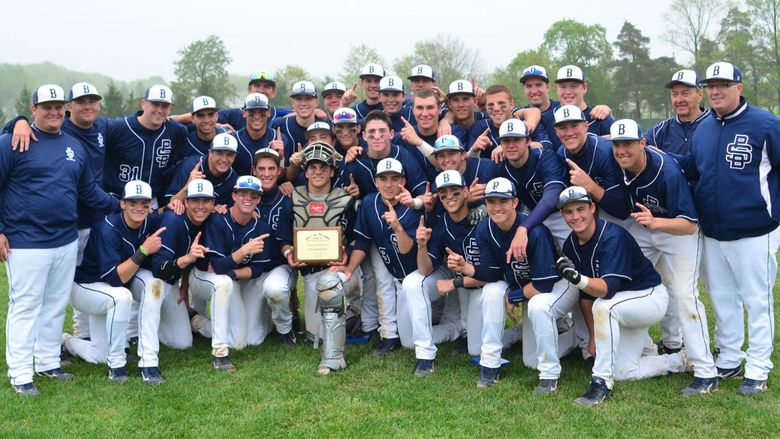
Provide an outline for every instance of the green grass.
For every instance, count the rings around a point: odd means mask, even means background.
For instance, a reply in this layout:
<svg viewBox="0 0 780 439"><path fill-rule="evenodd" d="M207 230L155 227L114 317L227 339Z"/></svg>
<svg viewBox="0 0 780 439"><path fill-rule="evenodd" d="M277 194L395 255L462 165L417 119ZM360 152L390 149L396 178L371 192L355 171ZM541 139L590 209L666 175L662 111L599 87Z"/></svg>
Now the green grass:
<svg viewBox="0 0 780 439"><path fill-rule="evenodd" d="M129 365L131 379L121 386L107 382L105 365L91 365L77 359L67 370L76 374L76 381L60 383L36 379L41 395L36 398L18 398L7 384L0 384L0 437L202 437L477 437L691 437L708 438L731 437L777 437L780 431L780 385L775 372L769 380L770 391L751 399L735 394L739 381L724 382L715 394L695 399L684 399L677 394L692 379L689 374L616 384L611 400L602 406L586 410L571 403L587 387L590 372L576 354L563 359L562 387L553 397L536 397L530 393L537 382L537 372L523 367L519 347L504 353L513 363L502 370L499 385L487 390L475 389L478 370L463 357L451 355L452 345L440 348L435 373L426 379L413 378L414 354L410 349L396 352L381 360L370 355L368 346L348 345L347 357L349 369L328 377L316 376L319 353L309 347L283 348L273 335L261 346L230 353L238 372L222 376L210 368L210 343L200 339L191 350L179 351L162 347L161 363L167 383L153 388L142 383L135 365ZM7 287L4 269L0 268L0 320L5 327ZM5 375L7 367L3 358L0 368ZM0 344L5 345L5 334L0 332ZM778 364L778 345L772 360Z"/></svg>

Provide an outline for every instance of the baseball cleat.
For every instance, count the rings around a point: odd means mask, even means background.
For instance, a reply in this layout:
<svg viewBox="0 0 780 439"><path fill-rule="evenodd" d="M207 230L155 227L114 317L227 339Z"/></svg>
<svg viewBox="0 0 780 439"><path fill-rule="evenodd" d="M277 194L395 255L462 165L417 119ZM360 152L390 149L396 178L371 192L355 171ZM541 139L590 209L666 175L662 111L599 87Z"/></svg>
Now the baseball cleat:
<svg viewBox="0 0 780 439"><path fill-rule="evenodd" d="M139 367L143 382L150 385L158 385L164 383L165 381L161 374L160 367Z"/></svg>
<svg viewBox="0 0 780 439"><path fill-rule="evenodd" d="M415 377L424 377L432 374L434 370L434 360L417 359L414 374Z"/></svg>
<svg viewBox="0 0 780 439"><path fill-rule="evenodd" d="M468 355L468 343L467 336L464 334L459 337L455 342L455 348L453 351L453 355Z"/></svg>
<svg viewBox="0 0 780 439"><path fill-rule="evenodd" d="M373 356L381 357L386 355L390 352L399 349L401 346L400 338L390 338L386 339L382 339L376 348L371 351Z"/></svg>
<svg viewBox="0 0 780 439"><path fill-rule="evenodd" d="M680 352L683 346L682 346L678 348L670 348L665 345L663 341L663 340L656 342L658 355L668 354L672 354Z"/></svg>
<svg viewBox="0 0 780 439"><path fill-rule="evenodd" d="M128 378L127 369L123 366L121 367L113 368L109 368L108 375L109 380L116 383L124 383Z"/></svg>
<svg viewBox="0 0 780 439"><path fill-rule="evenodd" d="M534 389L534 394L550 394L554 393L557 389L559 385L559 379L540 379L539 385Z"/></svg>
<svg viewBox="0 0 780 439"><path fill-rule="evenodd" d="M611 392L611 390L607 387L606 382L603 378L593 377L589 387L585 393L574 401L575 404L588 407L600 404L608 398Z"/></svg>
<svg viewBox="0 0 780 439"><path fill-rule="evenodd" d="M297 340L295 336L295 334L293 330L292 330L285 334L280 334L280 341L282 345L288 347L292 347L297 345Z"/></svg>
<svg viewBox="0 0 780 439"><path fill-rule="evenodd" d="M40 394L36 386L32 382L20 385L11 385L16 394L23 396L36 396Z"/></svg>
<svg viewBox="0 0 780 439"><path fill-rule="evenodd" d="M740 378L742 375L742 364L734 368L728 369L717 368L718 378L720 380L724 380Z"/></svg>
<svg viewBox="0 0 780 439"><path fill-rule="evenodd" d="M63 371L61 368L55 368L49 370L35 373L40 376L54 379L58 381L68 381L73 379L74 375Z"/></svg>
<svg viewBox="0 0 780 439"><path fill-rule="evenodd" d="M681 394L683 396L696 396L704 394L709 394L716 390L718 386L718 377L706 378L694 377L694 379L686 388L682 389Z"/></svg>
<svg viewBox="0 0 780 439"><path fill-rule="evenodd" d="M235 367L231 362L228 356L222 357L218 357L212 356L211 362L213 367L220 372L232 372L237 371Z"/></svg>
<svg viewBox="0 0 780 439"><path fill-rule="evenodd" d="M295 334L297 334L302 335L303 333L303 325L302 327L300 316L298 312L294 312L292 316L292 329L291 331ZM294 292L291 294L295 294Z"/></svg>
<svg viewBox="0 0 780 439"><path fill-rule="evenodd" d="M477 388L487 388L497 384L499 376L499 372L500 368L491 368L483 366L480 366L480 376L478 381L476 385Z"/></svg>
<svg viewBox="0 0 780 439"><path fill-rule="evenodd" d="M767 390L767 380L756 380L745 378L742 384L738 387L737 392L738 393L745 396L753 396L757 394L761 393Z"/></svg>

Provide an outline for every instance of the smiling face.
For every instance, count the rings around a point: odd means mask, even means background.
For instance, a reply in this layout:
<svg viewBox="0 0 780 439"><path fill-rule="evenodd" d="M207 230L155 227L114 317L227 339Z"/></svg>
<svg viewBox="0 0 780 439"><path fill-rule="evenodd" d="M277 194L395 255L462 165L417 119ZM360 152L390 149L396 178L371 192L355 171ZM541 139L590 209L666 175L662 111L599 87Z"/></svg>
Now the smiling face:
<svg viewBox="0 0 780 439"><path fill-rule="evenodd" d="M644 164L644 154L643 149L646 141L643 137L641 140L618 140L612 141L613 156L621 168L631 171L632 173L636 174L640 171Z"/></svg>
<svg viewBox="0 0 780 439"><path fill-rule="evenodd" d="M380 95L379 91L381 78L377 76L372 76L364 76L361 80L361 85L363 89L364 93L369 100L375 101L379 100Z"/></svg>
<svg viewBox="0 0 780 439"><path fill-rule="evenodd" d="M255 108L253 109L242 110L242 114L246 121L248 130L254 132L260 132L266 129L268 120L268 109L259 109Z"/></svg>
<svg viewBox="0 0 780 439"><path fill-rule="evenodd" d="M587 139L588 127L587 123L584 121L570 121L555 125L556 134L569 152L573 154L577 154L585 144Z"/></svg>
<svg viewBox="0 0 780 439"><path fill-rule="evenodd" d="M207 219L214 207L214 198L195 197L197 198L189 198L185 199L185 203L186 215L193 224L198 225L202 224Z"/></svg>
<svg viewBox="0 0 780 439"><path fill-rule="evenodd" d="M582 201L568 203L561 210L564 219L568 226L573 230L580 240L581 243L588 241L595 231L595 204Z"/></svg>
<svg viewBox="0 0 780 439"><path fill-rule="evenodd" d="M405 98L405 93L397 91L380 91L380 101L383 105L384 111L389 115L394 115L400 112L404 102Z"/></svg>
<svg viewBox="0 0 780 439"><path fill-rule="evenodd" d="M706 84L708 99L713 109L719 116L723 116L735 110L739 105L741 93L743 89L743 85L739 83L724 81L711 81Z"/></svg>
<svg viewBox="0 0 780 439"><path fill-rule="evenodd" d="M433 96L422 98L416 96L413 100L413 113L417 123L418 129L422 132L429 132L437 130L440 110L436 97Z"/></svg>
<svg viewBox="0 0 780 439"><path fill-rule="evenodd" d="M319 99L315 97L311 96L303 95L300 95L292 97L292 106L297 116L304 119L308 118L313 115L316 108L319 104Z"/></svg>
<svg viewBox="0 0 780 439"><path fill-rule="evenodd" d="M82 96L68 103L68 109L70 112L70 120L76 125L80 127L91 127L92 125L99 116L101 108L100 99L94 96Z"/></svg>
<svg viewBox="0 0 780 439"><path fill-rule="evenodd" d="M325 107L330 114L333 114L337 109L341 107L341 97L343 96L344 92L340 90L331 90L323 93L322 101Z"/></svg>
<svg viewBox="0 0 780 439"><path fill-rule="evenodd" d="M341 124L337 124L333 126L333 130L336 137L340 145L345 146L345 147L357 145L358 143L358 135L360 127L358 124L347 124L343 123Z"/></svg>
<svg viewBox="0 0 780 439"><path fill-rule="evenodd" d="M320 191L330 189L332 179L334 176L334 171L332 167L320 161L313 161L306 166L305 173L310 189L314 189L316 191Z"/></svg>
<svg viewBox="0 0 780 439"><path fill-rule="evenodd" d="M584 97L588 90L588 86L585 82L569 80L556 83L557 94L562 105L570 105L581 106L584 101Z"/></svg>
<svg viewBox="0 0 780 439"><path fill-rule="evenodd" d="M473 115L475 104L474 96L468 94L460 93L448 96L448 105L450 112L454 114L455 123L468 120Z"/></svg>
<svg viewBox="0 0 780 439"><path fill-rule="evenodd" d="M548 83L539 78L532 77L527 79L523 85L524 93L530 105L542 109L542 108L546 109L549 105L549 95L550 87Z"/></svg>
<svg viewBox="0 0 780 439"><path fill-rule="evenodd" d="M406 180L402 175L391 172L385 173L376 176L375 182L377 189L384 200L392 201L396 195L401 194L401 188L405 186Z"/></svg>
<svg viewBox="0 0 780 439"><path fill-rule="evenodd" d="M220 151L208 150L208 162L209 170L215 175L221 175L228 171L234 162L237 154L235 152L227 151Z"/></svg>
<svg viewBox="0 0 780 439"><path fill-rule="evenodd" d="M141 105L143 112L141 117L143 126L152 129L158 129L167 121L172 109L172 104L164 102L155 102L142 100Z"/></svg>
<svg viewBox="0 0 780 439"><path fill-rule="evenodd" d="M216 125L218 118L218 114L216 110L212 109L203 109L193 114L193 122L199 135L203 138L213 138L216 132Z"/></svg>
<svg viewBox="0 0 780 439"><path fill-rule="evenodd" d="M485 96L487 114L494 126L498 127L505 121L511 118L512 111L515 104L506 92L500 92L491 94Z"/></svg>
<svg viewBox="0 0 780 439"><path fill-rule="evenodd" d="M455 170L460 171L461 165L466 161L466 152L464 151L446 150L435 153L434 157L437 162L438 166L442 171L451 170Z"/></svg>
<svg viewBox="0 0 780 439"><path fill-rule="evenodd" d="M251 190L241 189L232 191L232 198L234 202L234 207L241 213L245 215L252 215L261 199L261 193Z"/></svg>
<svg viewBox="0 0 780 439"><path fill-rule="evenodd" d="M252 171L253 175L260 180L263 191L266 192L270 191L276 187L276 184L281 174L281 169L276 161L270 157L262 157L257 160Z"/></svg>
<svg viewBox="0 0 780 439"><path fill-rule="evenodd" d="M466 187L446 187L437 191L438 197L443 207L449 213L454 214L462 209L467 208L466 202L467 204L468 191Z"/></svg>
<svg viewBox="0 0 780 439"><path fill-rule="evenodd" d="M682 84L675 84L671 89L671 103L674 110L679 119L683 121L689 121L699 114L699 110L703 96L703 90Z"/></svg>
<svg viewBox="0 0 780 439"><path fill-rule="evenodd" d="M45 102L37 105L31 106L31 109L35 126L44 132L53 133L58 133L64 120L65 110L65 106L64 102Z"/></svg>
<svg viewBox="0 0 780 439"><path fill-rule="evenodd" d="M131 228L135 229L139 227L143 221L147 218L151 211L151 200L132 199L120 200L120 206L123 211L123 216L125 221Z"/></svg>
<svg viewBox="0 0 780 439"><path fill-rule="evenodd" d="M516 198L511 199L507 198L491 197L486 197L485 202L489 217L502 229L508 225L511 226L515 219L516 213L516 208L518 204L518 199Z"/></svg>

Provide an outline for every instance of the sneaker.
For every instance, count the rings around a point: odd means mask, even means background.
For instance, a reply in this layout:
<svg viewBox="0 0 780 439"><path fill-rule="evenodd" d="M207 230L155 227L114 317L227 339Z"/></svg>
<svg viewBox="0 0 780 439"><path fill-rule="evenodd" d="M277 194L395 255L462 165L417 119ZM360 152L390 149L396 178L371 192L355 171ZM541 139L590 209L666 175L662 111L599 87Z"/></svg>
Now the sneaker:
<svg viewBox="0 0 780 439"><path fill-rule="evenodd" d="M288 332L288 333L280 335L280 341L282 345L288 347L292 347L297 345L297 340L295 336L294 330L292 330Z"/></svg>
<svg viewBox="0 0 780 439"><path fill-rule="evenodd" d="M415 377L424 377L432 374L434 370L434 360L417 359L414 374Z"/></svg>
<svg viewBox="0 0 780 439"><path fill-rule="evenodd" d="M740 378L742 375L742 364L734 368L730 369L717 368L718 378L720 380L724 380Z"/></svg>
<svg viewBox="0 0 780 439"><path fill-rule="evenodd" d="M16 394L23 396L36 396L40 394L36 386L32 382L20 385L11 385Z"/></svg>
<svg viewBox="0 0 780 439"><path fill-rule="evenodd" d="M158 385L164 383L164 379L161 374L160 367L139 367L143 382L150 385Z"/></svg>
<svg viewBox="0 0 780 439"><path fill-rule="evenodd" d="M213 367L220 372L232 372L237 371L235 367L231 362L228 356L222 357L218 357L212 356L211 362Z"/></svg>
<svg viewBox="0 0 780 439"><path fill-rule="evenodd" d="M68 381L74 379L74 375L63 371L61 368L55 368L49 370L35 373L39 376L50 378L54 379L58 381Z"/></svg>
<svg viewBox="0 0 780 439"><path fill-rule="evenodd" d="M761 393L767 390L767 380L756 380L745 378L742 384L738 387L737 392L738 393L745 396L753 396L757 394Z"/></svg>
<svg viewBox="0 0 780 439"><path fill-rule="evenodd" d="M455 348L453 351L453 355L468 355L468 343L467 336L464 334L459 337L455 342Z"/></svg>
<svg viewBox="0 0 780 439"><path fill-rule="evenodd" d="M679 348L670 348L666 346L663 342L663 340L656 342L657 347L658 355L668 354L672 354L680 352L682 348L682 346Z"/></svg>
<svg viewBox="0 0 780 439"><path fill-rule="evenodd" d="M391 338L387 339L382 339L378 346L371 351L373 356L381 357L386 355L390 352L399 349L401 346L400 338Z"/></svg>
<svg viewBox="0 0 780 439"><path fill-rule="evenodd" d="M554 393L557 389L559 385L559 379L540 379L539 385L534 389L534 394L550 394Z"/></svg>
<svg viewBox="0 0 780 439"><path fill-rule="evenodd" d="M596 405L601 403L609 397L611 390L608 388L604 379L597 377L593 377L589 387L585 393L574 401L575 404L588 407Z"/></svg>
<svg viewBox="0 0 780 439"><path fill-rule="evenodd" d="M704 394L709 394L716 390L718 386L718 377L704 378L694 377L694 379L686 388L682 389L681 394L683 396L696 396Z"/></svg>
<svg viewBox="0 0 780 439"><path fill-rule="evenodd" d="M480 366L480 376L478 381L476 385L477 388L487 388L497 384L499 376L499 372L500 368L491 368L483 366Z"/></svg>
<svg viewBox="0 0 780 439"><path fill-rule="evenodd" d="M128 378L127 369L123 366L121 367L113 368L109 368L108 377L110 381L117 383L124 383Z"/></svg>

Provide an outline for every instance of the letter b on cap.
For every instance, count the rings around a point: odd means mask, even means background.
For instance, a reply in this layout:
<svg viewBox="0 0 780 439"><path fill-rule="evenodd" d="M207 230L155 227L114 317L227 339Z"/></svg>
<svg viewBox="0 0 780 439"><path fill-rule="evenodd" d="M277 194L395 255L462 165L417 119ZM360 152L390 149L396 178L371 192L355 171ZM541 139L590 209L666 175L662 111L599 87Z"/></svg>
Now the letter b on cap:
<svg viewBox="0 0 780 439"><path fill-rule="evenodd" d="M463 89L463 84L462 82L458 82L457 85L457 89L458 91L462 91Z"/></svg>
<svg viewBox="0 0 780 439"><path fill-rule="evenodd" d="M162 89L161 87L160 92L160 99L162 99L166 98L166 93L165 89Z"/></svg>
<svg viewBox="0 0 780 439"><path fill-rule="evenodd" d="M443 182L449 182L450 178L449 180L449 175L445 173L443 176Z"/></svg>
<svg viewBox="0 0 780 439"><path fill-rule="evenodd" d="M384 162L386 163L386 169L391 169L392 165L392 162L388 160L388 161Z"/></svg>
<svg viewBox="0 0 780 439"><path fill-rule="evenodd" d="M197 186L197 191L199 192L203 192L203 185L202 183L198 183Z"/></svg>
<svg viewBox="0 0 780 439"><path fill-rule="evenodd" d="M229 146L230 144L230 137L226 136L223 137L223 142L224 146Z"/></svg>
<svg viewBox="0 0 780 439"><path fill-rule="evenodd" d="M136 184L136 192L135 190L136 195L141 195L143 193L142 189L142 185L138 184Z"/></svg>
<svg viewBox="0 0 780 439"><path fill-rule="evenodd" d="M567 78L571 78L573 75L572 69L571 68L567 68L566 71L566 76Z"/></svg>
<svg viewBox="0 0 780 439"><path fill-rule="evenodd" d="M625 134L625 124L620 123L618 127L618 134L620 135Z"/></svg>
<svg viewBox="0 0 780 439"><path fill-rule="evenodd" d="M83 93L86 94L90 93L90 90L89 85L85 85L87 84L83 85Z"/></svg>
<svg viewBox="0 0 780 439"><path fill-rule="evenodd" d="M570 114L569 109L565 108L563 110L563 116L565 117L569 117Z"/></svg>
<svg viewBox="0 0 780 439"><path fill-rule="evenodd" d="M49 89L50 93L50 97L53 98L57 98L57 90L55 88L51 88Z"/></svg>
<svg viewBox="0 0 780 439"><path fill-rule="evenodd" d="M514 132L513 123L511 122L507 124L507 132Z"/></svg>
<svg viewBox="0 0 780 439"><path fill-rule="evenodd" d="M713 75L719 75L719 65L715 65L713 68Z"/></svg>

